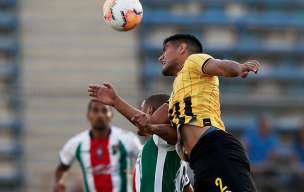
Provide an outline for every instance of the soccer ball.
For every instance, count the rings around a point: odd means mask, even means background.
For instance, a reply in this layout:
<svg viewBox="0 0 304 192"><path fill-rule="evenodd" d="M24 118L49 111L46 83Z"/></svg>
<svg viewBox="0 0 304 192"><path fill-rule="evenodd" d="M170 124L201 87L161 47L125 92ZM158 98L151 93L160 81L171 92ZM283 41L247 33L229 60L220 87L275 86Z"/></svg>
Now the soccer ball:
<svg viewBox="0 0 304 192"><path fill-rule="evenodd" d="M104 5L103 10L103 14L105 22L112 28L118 31L127 31L132 29L137 25L139 24L142 18L143 12L142 6L140 2L137 0L107 0Z"/></svg>

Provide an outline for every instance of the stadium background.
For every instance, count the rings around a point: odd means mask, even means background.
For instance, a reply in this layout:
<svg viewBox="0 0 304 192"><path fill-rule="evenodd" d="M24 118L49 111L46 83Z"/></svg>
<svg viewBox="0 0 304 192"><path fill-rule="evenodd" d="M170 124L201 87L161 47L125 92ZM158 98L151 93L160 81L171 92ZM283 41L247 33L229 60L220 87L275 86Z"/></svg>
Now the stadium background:
<svg viewBox="0 0 304 192"><path fill-rule="evenodd" d="M256 125L256 118L263 113L271 114L274 120L274 128L279 134L281 142L277 152L280 156L273 164L277 173L264 176L256 181L260 191L292 191L294 173L289 158L292 152L291 147L303 119L304 103L304 1L298 0L174 0L142 0L144 15L142 23L136 29L123 33L114 31L104 24L102 13L103 0L51 0L0 0L0 139L0 191L28 191L32 192L51 191L54 171L58 163L58 151L71 136L88 128L85 116L87 104L89 100L86 91L87 85L91 83L100 84L105 81L113 84L120 96L132 105L139 107L144 98L153 93L171 93L173 78L164 78L161 74L161 64L156 61L162 50L162 39L176 33L190 33L196 35L202 41L205 51L217 58L233 59L241 63L250 59L257 59L261 65L259 74L246 79L234 78L220 78L222 117L228 131L239 137L245 130ZM67 182L69 191L80 183L81 178L78 163L74 163ZM135 128L115 111L114 125L135 132Z"/></svg>

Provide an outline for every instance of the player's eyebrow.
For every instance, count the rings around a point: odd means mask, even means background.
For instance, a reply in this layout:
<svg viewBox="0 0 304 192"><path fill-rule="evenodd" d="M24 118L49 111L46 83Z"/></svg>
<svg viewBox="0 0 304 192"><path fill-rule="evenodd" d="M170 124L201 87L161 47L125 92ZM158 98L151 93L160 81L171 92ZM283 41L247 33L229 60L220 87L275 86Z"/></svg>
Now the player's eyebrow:
<svg viewBox="0 0 304 192"><path fill-rule="evenodd" d="M163 48L163 53L165 50L165 48L169 45L166 44Z"/></svg>

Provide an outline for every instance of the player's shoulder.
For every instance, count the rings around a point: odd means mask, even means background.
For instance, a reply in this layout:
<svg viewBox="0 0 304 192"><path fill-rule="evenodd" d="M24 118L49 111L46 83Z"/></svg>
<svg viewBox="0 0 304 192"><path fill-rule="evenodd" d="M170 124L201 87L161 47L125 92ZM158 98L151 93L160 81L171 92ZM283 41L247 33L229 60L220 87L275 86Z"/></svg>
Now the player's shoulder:
<svg viewBox="0 0 304 192"><path fill-rule="evenodd" d="M185 62L184 67L185 65L185 70L190 69L194 71L197 75L197 73L201 75L202 73L207 74L204 70L205 67L208 62L213 59L213 57L207 54L201 53L199 54L193 54L188 57Z"/></svg>
<svg viewBox="0 0 304 192"><path fill-rule="evenodd" d="M90 138L90 130L85 130L85 131L78 133L71 137L68 141L69 142L80 142L86 139Z"/></svg>
<svg viewBox="0 0 304 192"><path fill-rule="evenodd" d="M214 58L210 55L203 53L199 53L195 54L191 54L187 59L188 62L198 62L200 63L206 61L208 59L212 59Z"/></svg>
<svg viewBox="0 0 304 192"><path fill-rule="evenodd" d="M195 53L197 54L192 54L187 58L207 58L211 57L214 58L210 55L205 53Z"/></svg>

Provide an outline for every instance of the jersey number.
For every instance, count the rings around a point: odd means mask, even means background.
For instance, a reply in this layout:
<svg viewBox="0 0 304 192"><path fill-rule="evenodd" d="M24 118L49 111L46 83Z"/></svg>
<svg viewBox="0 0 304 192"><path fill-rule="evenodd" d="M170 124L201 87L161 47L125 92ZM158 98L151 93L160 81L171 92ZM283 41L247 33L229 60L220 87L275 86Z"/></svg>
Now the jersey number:
<svg viewBox="0 0 304 192"><path fill-rule="evenodd" d="M227 186L223 187L222 185L222 181L221 178L217 178L215 181L216 186L219 186L221 191L222 192L224 192L227 188Z"/></svg>

